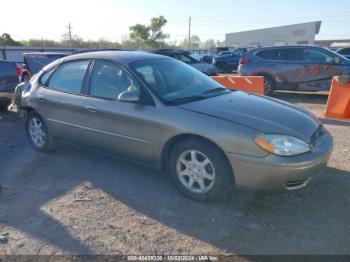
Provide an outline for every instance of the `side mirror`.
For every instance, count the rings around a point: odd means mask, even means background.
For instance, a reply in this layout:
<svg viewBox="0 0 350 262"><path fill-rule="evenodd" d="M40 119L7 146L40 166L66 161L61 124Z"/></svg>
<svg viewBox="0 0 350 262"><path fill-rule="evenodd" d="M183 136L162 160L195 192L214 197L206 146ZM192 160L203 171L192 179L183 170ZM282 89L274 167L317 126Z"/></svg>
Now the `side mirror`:
<svg viewBox="0 0 350 262"><path fill-rule="evenodd" d="M140 94L139 90L131 89L133 90L128 90L123 92L119 94L118 99L118 101L123 102L135 103L140 101Z"/></svg>
<svg viewBox="0 0 350 262"><path fill-rule="evenodd" d="M338 57L334 57L333 62L333 64L340 64L341 62L340 58Z"/></svg>

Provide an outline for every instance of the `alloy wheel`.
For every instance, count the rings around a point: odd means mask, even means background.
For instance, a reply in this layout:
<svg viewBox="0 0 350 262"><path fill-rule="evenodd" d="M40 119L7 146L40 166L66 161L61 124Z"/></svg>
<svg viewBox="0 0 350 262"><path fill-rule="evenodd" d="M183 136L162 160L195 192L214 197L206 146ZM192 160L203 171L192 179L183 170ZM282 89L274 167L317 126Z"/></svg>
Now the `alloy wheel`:
<svg viewBox="0 0 350 262"><path fill-rule="evenodd" d="M201 194L207 193L213 186L215 182L215 169L213 164L207 156L200 152L196 150L187 150L181 154L178 158L176 165L176 169L178 177L180 181L186 189L194 193Z"/></svg>

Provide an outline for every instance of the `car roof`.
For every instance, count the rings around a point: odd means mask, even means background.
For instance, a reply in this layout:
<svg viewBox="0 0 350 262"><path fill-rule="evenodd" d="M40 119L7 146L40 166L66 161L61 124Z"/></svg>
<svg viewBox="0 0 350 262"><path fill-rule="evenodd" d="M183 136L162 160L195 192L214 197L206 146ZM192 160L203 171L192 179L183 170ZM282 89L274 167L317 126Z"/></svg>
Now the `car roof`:
<svg viewBox="0 0 350 262"><path fill-rule="evenodd" d="M165 57L160 55L155 54L146 52L134 51L99 51L97 52L90 52L71 55L64 58L61 61L65 62L66 61L81 59L105 59L112 60L123 63L124 64L130 64L137 61L148 60L163 59L161 58L165 59Z"/></svg>
<svg viewBox="0 0 350 262"><path fill-rule="evenodd" d="M274 46L260 47L254 48L248 51L254 50L255 51L265 50L280 49L297 48L318 48L326 50L330 50L323 46L311 45L285 45L281 46Z"/></svg>
<svg viewBox="0 0 350 262"><path fill-rule="evenodd" d="M29 53L25 52L27 53L23 53L23 55L64 55L68 56L70 54L65 53L53 52L27 52Z"/></svg>

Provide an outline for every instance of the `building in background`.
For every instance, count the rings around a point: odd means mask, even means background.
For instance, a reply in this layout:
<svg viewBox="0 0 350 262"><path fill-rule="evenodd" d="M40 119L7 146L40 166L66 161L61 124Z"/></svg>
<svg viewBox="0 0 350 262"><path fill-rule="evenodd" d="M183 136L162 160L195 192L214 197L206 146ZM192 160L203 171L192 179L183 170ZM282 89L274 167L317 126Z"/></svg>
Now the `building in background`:
<svg viewBox="0 0 350 262"><path fill-rule="evenodd" d="M334 48L346 47L350 47L350 39L341 39L339 40L315 40L315 44L320 45L326 46Z"/></svg>
<svg viewBox="0 0 350 262"><path fill-rule="evenodd" d="M305 44L315 44L315 36L319 33L321 25L321 21L317 21L313 22L303 23L269 28L226 34L225 43L227 47L245 47L268 46L286 45Z"/></svg>

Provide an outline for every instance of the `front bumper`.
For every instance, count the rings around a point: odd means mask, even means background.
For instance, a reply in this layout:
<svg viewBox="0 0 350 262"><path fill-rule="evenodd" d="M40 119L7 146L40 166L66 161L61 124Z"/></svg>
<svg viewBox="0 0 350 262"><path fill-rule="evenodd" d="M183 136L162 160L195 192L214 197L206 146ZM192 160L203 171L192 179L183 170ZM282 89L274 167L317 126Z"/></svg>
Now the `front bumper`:
<svg viewBox="0 0 350 262"><path fill-rule="evenodd" d="M316 177L318 176L323 169L327 166L333 147L333 141L331 136L328 132L324 132L317 140L312 151L301 155L288 157L282 157L270 154L266 157L262 158L232 154L228 153L227 155L232 167L234 173L236 185L242 187L261 190L270 190L277 191L298 189L304 187Z"/></svg>

